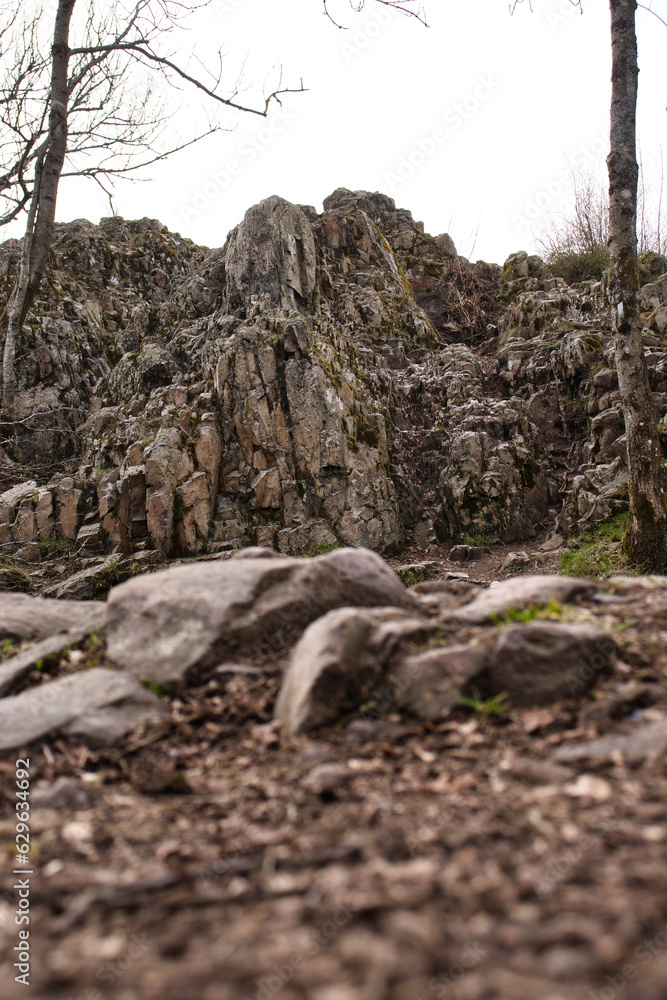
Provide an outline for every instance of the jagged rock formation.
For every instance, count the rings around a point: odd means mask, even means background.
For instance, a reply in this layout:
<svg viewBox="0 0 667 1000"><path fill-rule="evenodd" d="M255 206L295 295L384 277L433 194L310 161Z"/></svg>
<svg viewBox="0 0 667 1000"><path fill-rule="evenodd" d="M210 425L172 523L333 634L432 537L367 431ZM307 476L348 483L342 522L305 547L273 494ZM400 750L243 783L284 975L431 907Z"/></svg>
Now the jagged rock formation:
<svg viewBox="0 0 667 1000"><path fill-rule="evenodd" d="M342 544L395 553L413 536L424 549L445 542L521 539L550 524L565 535L607 517L626 504L623 426L602 288L591 281L569 288L536 257L514 253L502 267L461 259L447 234L434 238L384 195L339 190L325 200L323 213L273 197L252 208L221 249L206 251L150 220L77 222L58 227L51 270L19 346L16 433L6 450L0 506L0 544L6 552L37 560L44 546L64 538L88 556L156 550L168 556L222 552L256 544L294 555ZM667 330L667 274L642 288L647 356L659 419L667 412L667 356L661 342ZM20 246L11 240L0 248L0 289L8 294Z"/></svg>

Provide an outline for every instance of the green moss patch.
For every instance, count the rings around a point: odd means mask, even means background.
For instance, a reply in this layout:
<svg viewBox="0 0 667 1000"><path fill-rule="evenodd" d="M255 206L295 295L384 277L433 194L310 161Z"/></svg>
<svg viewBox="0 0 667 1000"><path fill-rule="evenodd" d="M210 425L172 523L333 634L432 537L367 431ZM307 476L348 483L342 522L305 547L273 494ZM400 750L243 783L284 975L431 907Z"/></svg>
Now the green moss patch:
<svg viewBox="0 0 667 1000"><path fill-rule="evenodd" d="M562 555L560 569L563 574L578 577L600 577L621 572L628 573L628 565L621 551L623 538L627 528L628 512L623 512L602 523L594 534L585 535L573 540L577 548Z"/></svg>

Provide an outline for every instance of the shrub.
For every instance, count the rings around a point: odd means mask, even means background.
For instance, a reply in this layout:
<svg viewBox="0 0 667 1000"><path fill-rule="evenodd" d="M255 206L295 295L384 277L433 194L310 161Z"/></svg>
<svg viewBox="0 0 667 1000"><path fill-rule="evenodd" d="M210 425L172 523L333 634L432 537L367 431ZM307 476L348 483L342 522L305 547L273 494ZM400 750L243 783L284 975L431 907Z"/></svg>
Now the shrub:
<svg viewBox="0 0 667 1000"><path fill-rule="evenodd" d="M592 174L572 172L574 200L571 209L559 217L550 217L536 238L538 250L554 275L564 278L568 285L587 280L599 280L608 268L610 261L608 245L609 234L608 197L606 185ZM640 259L640 275L643 281L651 280L650 268L641 265L650 258L667 254L667 240L661 218L663 174L661 169L657 179L657 192L649 192L645 183L643 169L640 165L638 196L638 251ZM652 200L651 193L658 196Z"/></svg>

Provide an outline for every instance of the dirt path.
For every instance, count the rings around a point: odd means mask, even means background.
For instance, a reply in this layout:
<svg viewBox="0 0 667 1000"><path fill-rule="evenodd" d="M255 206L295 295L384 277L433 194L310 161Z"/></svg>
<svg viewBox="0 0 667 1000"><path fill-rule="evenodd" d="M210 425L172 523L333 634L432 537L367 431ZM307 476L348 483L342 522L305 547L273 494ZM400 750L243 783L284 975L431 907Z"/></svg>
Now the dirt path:
<svg viewBox="0 0 667 1000"><path fill-rule="evenodd" d="M664 1000L667 975L667 775L664 745L630 755L620 749L569 760L565 749L594 738L633 733L667 716L667 668L664 590L603 598L569 613L614 629L622 651L615 669L585 700L491 716L464 708L436 725L380 713L372 706L314 737L282 744L270 717L282 665L268 663L259 674L238 673L173 699L167 726L98 756L70 738L32 747L30 991L3 965L0 982L2 998L113 1000L419 1000L444 997L466 1000L604 1000ZM14 753L1 757L3 800L0 824L9 864L14 852ZM7 956L17 942L15 880L6 864L1 884L0 935Z"/></svg>

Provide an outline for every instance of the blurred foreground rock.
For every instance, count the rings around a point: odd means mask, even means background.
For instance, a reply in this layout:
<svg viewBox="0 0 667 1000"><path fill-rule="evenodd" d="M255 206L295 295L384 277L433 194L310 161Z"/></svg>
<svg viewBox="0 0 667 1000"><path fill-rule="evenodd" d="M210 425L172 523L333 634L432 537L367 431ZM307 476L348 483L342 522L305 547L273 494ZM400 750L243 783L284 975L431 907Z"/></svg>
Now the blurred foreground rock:
<svg viewBox="0 0 667 1000"><path fill-rule="evenodd" d="M662 616L667 598L664 579L619 577L611 583L613 594L600 594L596 582L551 576L522 577L481 589L447 578L409 589L378 555L367 549L343 549L304 560L252 547L229 559L204 560L138 576L113 588L106 603L57 601L18 595L0 596L0 619L5 616L4 632L29 642L10 651L0 666L0 708L4 747L19 747L52 733L74 734L91 743L112 742L148 720L159 721L169 695L194 685L226 685L234 677L279 676L274 713L285 735L292 736L330 725L370 704L379 717L397 712L430 722L446 718L465 704L531 709L565 700L581 700L615 670L618 648L612 629L614 618L596 619L595 612L617 606L621 615L633 599ZM161 701L151 691L164 691ZM7 620L15 608L14 624Z"/></svg>

